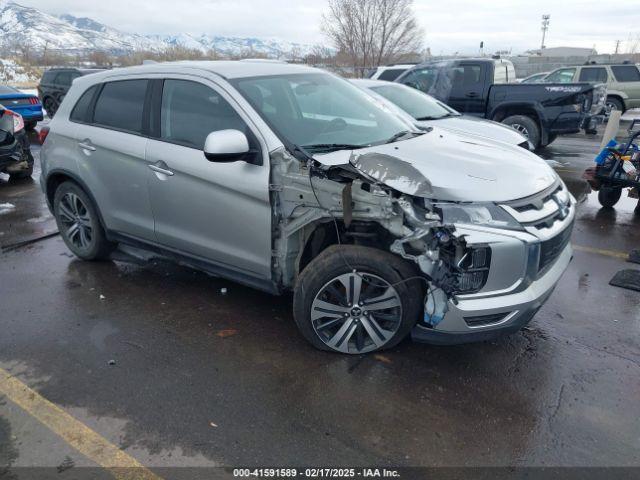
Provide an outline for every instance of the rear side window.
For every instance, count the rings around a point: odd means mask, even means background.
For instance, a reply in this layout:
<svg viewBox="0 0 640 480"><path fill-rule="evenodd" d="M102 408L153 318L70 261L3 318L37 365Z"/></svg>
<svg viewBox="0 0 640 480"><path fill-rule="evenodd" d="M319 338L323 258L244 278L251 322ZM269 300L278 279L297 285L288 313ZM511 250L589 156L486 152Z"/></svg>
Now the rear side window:
<svg viewBox="0 0 640 480"><path fill-rule="evenodd" d="M94 114L94 124L135 133L142 133L143 113L148 80L125 80L123 81L110 82L105 84L96 102Z"/></svg>
<svg viewBox="0 0 640 480"><path fill-rule="evenodd" d="M382 80L391 81L395 80L399 75L405 71L404 69L388 69L384 71L379 75L378 79Z"/></svg>
<svg viewBox="0 0 640 480"><path fill-rule="evenodd" d="M623 66L612 66L611 68L618 82L640 82L640 73L637 67L633 65L627 65Z"/></svg>
<svg viewBox="0 0 640 480"><path fill-rule="evenodd" d="M606 69L602 67L594 68L591 67L587 68L582 68L579 77L579 82L606 83L608 79L608 75Z"/></svg>
<svg viewBox="0 0 640 480"><path fill-rule="evenodd" d="M41 83L45 84L49 84L53 83L53 81L56 75L56 71L46 71L43 75Z"/></svg>
<svg viewBox="0 0 640 480"><path fill-rule="evenodd" d="M250 137L246 124L232 106L214 90L200 83L183 80L164 80L161 111L161 138L166 141L202 150L207 136L212 132L227 129L233 129L242 131Z"/></svg>
<svg viewBox="0 0 640 480"><path fill-rule="evenodd" d="M98 87L99 86L95 85L87 90L82 95L77 102L72 111L70 118L73 121L84 123L87 123L91 121L91 113L89 110L95 93Z"/></svg>
<svg viewBox="0 0 640 480"><path fill-rule="evenodd" d="M55 80L55 84L62 86L69 86L71 85L72 77L71 72L67 71L65 72L61 72L57 75Z"/></svg>

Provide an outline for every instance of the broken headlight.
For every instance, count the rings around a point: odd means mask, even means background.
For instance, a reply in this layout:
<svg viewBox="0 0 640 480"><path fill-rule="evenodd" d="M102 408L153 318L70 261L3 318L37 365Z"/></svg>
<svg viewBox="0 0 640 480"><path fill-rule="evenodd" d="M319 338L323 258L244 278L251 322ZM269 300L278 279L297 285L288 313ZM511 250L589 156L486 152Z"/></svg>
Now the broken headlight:
<svg viewBox="0 0 640 480"><path fill-rule="evenodd" d="M458 286L457 293L464 294L477 293L486 283L488 278L491 262L491 248L487 246L472 246L461 260L458 265L460 269L460 274L458 280Z"/></svg>
<svg viewBox="0 0 640 480"><path fill-rule="evenodd" d="M440 203L435 206L441 211L443 224L460 224L477 225L503 229L522 230L522 226L502 208L492 203Z"/></svg>

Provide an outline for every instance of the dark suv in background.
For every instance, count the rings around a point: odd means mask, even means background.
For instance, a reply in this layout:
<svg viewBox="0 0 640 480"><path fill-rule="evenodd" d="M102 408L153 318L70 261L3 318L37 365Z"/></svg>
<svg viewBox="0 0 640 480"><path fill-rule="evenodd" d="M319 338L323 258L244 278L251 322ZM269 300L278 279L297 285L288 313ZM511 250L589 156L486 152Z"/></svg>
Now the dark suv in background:
<svg viewBox="0 0 640 480"><path fill-rule="evenodd" d="M44 72L42 79L38 87L38 95L49 117L53 117L64 97L71 86L73 79L82 76L101 71L104 69L57 68L53 68Z"/></svg>

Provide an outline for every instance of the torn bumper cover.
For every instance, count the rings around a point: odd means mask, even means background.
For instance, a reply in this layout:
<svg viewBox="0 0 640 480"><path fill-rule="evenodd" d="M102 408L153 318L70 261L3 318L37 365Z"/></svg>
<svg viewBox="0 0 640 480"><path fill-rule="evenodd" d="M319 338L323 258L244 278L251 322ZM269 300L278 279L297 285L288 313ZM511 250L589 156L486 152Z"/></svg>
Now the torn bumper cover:
<svg viewBox="0 0 640 480"><path fill-rule="evenodd" d="M489 340L501 335L516 332L528 323L551 295L556 285L572 259L573 251L570 243L563 244L550 267L541 269L542 255L541 243L522 242L515 238L505 238L503 242L489 243L493 251L492 266L486 285L479 293L468 295L458 295L455 302L448 300L444 318L436 325L428 321L426 313L424 321L417 323L412 332L412 339L426 343L447 345ZM516 280L512 285L507 285L511 280ZM523 264L521 258L528 258ZM523 248L526 254L518 251ZM566 229L571 231L571 225ZM499 281L498 276L504 277Z"/></svg>

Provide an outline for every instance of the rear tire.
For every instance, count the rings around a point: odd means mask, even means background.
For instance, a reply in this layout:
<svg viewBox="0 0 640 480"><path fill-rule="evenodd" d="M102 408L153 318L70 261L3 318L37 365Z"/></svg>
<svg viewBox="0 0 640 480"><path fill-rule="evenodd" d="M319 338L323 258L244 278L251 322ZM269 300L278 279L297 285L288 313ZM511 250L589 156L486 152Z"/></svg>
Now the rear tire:
<svg viewBox="0 0 640 480"><path fill-rule="evenodd" d="M531 117L524 115L512 115L502 120L503 124L510 126L526 137L533 145L535 150L541 146L541 140L540 129L536 121Z"/></svg>
<svg viewBox="0 0 640 480"><path fill-rule="evenodd" d="M53 204L54 216L62 238L69 249L78 257L84 260L103 260L108 258L115 245L107 240L95 206L88 195L74 182L68 181L61 184L55 192Z"/></svg>
<svg viewBox="0 0 640 480"><path fill-rule="evenodd" d="M422 310L423 294L421 279L406 280L419 275L413 265L391 253L368 247L346 245L329 247L307 265L299 277L295 287L293 308L295 321L303 336L318 349L350 354L363 354L391 348L405 338L416 323Z"/></svg>
<svg viewBox="0 0 640 480"><path fill-rule="evenodd" d="M606 102L606 106L608 114L612 111L617 110L623 113L625 112L625 108L623 102L619 99L615 97L607 97Z"/></svg>
<svg viewBox="0 0 640 480"><path fill-rule="evenodd" d="M602 187L598 193L598 199L600 204L605 208L611 208L617 204L621 197L622 192L622 188L610 187Z"/></svg>

